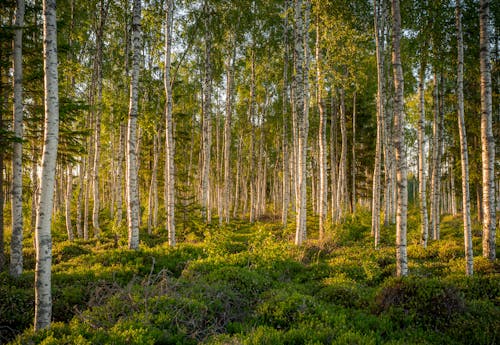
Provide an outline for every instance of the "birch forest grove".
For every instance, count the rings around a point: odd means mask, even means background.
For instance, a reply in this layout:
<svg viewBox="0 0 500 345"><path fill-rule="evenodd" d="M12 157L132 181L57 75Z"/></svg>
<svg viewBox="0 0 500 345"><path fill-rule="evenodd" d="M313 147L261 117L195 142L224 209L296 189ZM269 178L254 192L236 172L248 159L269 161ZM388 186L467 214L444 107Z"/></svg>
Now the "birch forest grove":
<svg viewBox="0 0 500 345"><path fill-rule="evenodd" d="M500 340L500 251L497 247L500 223L500 0L0 0L0 344L210 344L214 345L273 344L498 344Z"/></svg>

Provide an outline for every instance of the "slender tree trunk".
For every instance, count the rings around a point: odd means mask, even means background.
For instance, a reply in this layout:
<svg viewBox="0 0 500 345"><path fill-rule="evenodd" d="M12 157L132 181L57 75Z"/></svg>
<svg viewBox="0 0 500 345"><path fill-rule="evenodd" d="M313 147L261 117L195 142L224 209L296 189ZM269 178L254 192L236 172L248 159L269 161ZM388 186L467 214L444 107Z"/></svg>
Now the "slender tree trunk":
<svg viewBox="0 0 500 345"><path fill-rule="evenodd" d="M298 139L297 150L297 172L298 188L295 245L301 245L306 238L306 224L307 202L306 182L307 178L306 171L308 119L308 54L307 49L308 35L308 27L309 23L308 18L309 6L309 2L306 0L304 8L304 19L302 13L302 8L303 4L302 0L297 0L295 4L295 22L296 26L295 47L296 64L295 65L296 90L295 99L295 110L297 114Z"/></svg>
<svg viewBox="0 0 500 345"><path fill-rule="evenodd" d="M356 90L354 90L353 97L353 102L352 125L352 167L351 176L352 180L351 197L351 209L352 213L356 213L356 202L357 204L356 195Z"/></svg>
<svg viewBox="0 0 500 345"><path fill-rule="evenodd" d="M384 40L381 34L384 32L385 20L383 13L383 6L379 0L374 0L374 21L377 64L377 130L373 179L372 204L372 234L374 237L374 246L378 250L380 241L380 210L381 188L381 171L382 149L382 141L384 122L385 94L384 55Z"/></svg>
<svg viewBox="0 0 500 345"><path fill-rule="evenodd" d="M155 190L157 190L157 171L159 155L159 150L158 145L160 133L155 133L153 136L153 160L149 190L148 197L148 215L147 228L148 234L152 234L154 226L153 225L153 220L156 207L155 198Z"/></svg>
<svg viewBox="0 0 500 345"><path fill-rule="evenodd" d="M421 243L424 248L427 248L429 226L428 228L427 202L426 197L426 178L425 173L426 169L425 165L426 161L425 156L425 131L424 127L425 123L425 90L424 86L425 80L425 72L426 66L425 62L421 62L419 77L419 111L420 115L418 125L418 155L419 169L418 173L419 179L419 197L420 205L421 227Z"/></svg>
<svg viewBox="0 0 500 345"><path fill-rule="evenodd" d="M408 275L406 242L407 218L407 178L406 153L404 141L404 124L405 120L404 111L404 82L400 51L401 26L400 7L399 0L392 0L393 32L392 42L393 46L392 55L392 59L394 78L395 95L394 102L394 142L396 151L397 205L396 228L396 258L397 276L404 276Z"/></svg>
<svg viewBox="0 0 500 345"><path fill-rule="evenodd" d="M119 226L122 222L123 212L123 186L122 179L123 163L125 144L125 135L126 131L125 124L120 123L119 128L119 146L118 150L116 178L117 180L116 197L115 195L116 201L116 209L115 224Z"/></svg>
<svg viewBox="0 0 500 345"><path fill-rule="evenodd" d="M319 131L318 136L319 158L319 205L318 209L319 219L319 237L320 241L324 239L325 233L325 227L328 202L328 194L327 183L328 179L327 172L327 158L326 129L327 123L326 119L325 106L323 98L323 90L324 84L321 65L320 30L320 23L319 14L317 14L316 21L316 63L317 85L317 103L319 114Z"/></svg>
<svg viewBox="0 0 500 345"><path fill-rule="evenodd" d="M66 183L65 206L65 214L66 228L69 241L74 241L74 236L73 229L71 217L71 204L73 189L73 183L72 166L70 163L67 168L66 175Z"/></svg>
<svg viewBox="0 0 500 345"><path fill-rule="evenodd" d="M56 15L56 0L43 0L44 36L44 86L45 120L44 141L42 161L40 200L36 223L36 256L35 279L35 308L34 327L35 331L49 327L51 322L52 308L51 281L52 247L51 228L52 210L54 193L56 164L59 128L58 70Z"/></svg>
<svg viewBox="0 0 500 345"><path fill-rule="evenodd" d="M126 172L127 190L126 194L127 198L128 239L128 248L136 250L139 248L139 218L138 171L138 157L137 153L138 141L137 129L138 111L138 93L140 66L141 32L140 30L141 20L141 0L133 0L132 37L132 68L130 86L130 99L128 119L127 138L127 170Z"/></svg>
<svg viewBox="0 0 500 345"><path fill-rule="evenodd" d="M289 0L285 0L283 32L284 49L283 68L283 83L282 96L283 100L282 111L283 111L282 116L283 125L282 130L282 169L283 178L282 183L282 217L281 221L283 226L286 226L288 222L288 213L290 201L290 163L288 139L288 113L289 109L288 105L289 99L289 62L290 50L288 37L289 35L288 10L290 5Z"/></svg>
<svg viewBox="0 0 500 345"><path fill-rule="evenodd" d="M212 126L211 122L212 118L211 113L211 99L212 95L211 80L211 70L212 66L211 57L211 35L209 30L210 10L207 0L204 4L205 48L204 74L203 81L203 107L202 111L203 115L202 132L202 172L201 181L202 193L201 204L203 213L202 217L210 224L211 220L210 189L210 170L211 156Z"/></svg>
<svg viewBox="0 0 500 345"><path fill-rule="evenodd" d="M330 136L331 156L330 160L331 184L331 211L332 223L338 222L339 218L339 206L337 203L337 178L338 180L337 171L337 150L337 123L338 117L337 112L337 108L335 100L335 92L332 88L331 103L331 115Z"/></svg>
<svg viewBox="0 0 500 345"><path fill-rule="evenodd" d="M483 219L483 239L482 243L483 251L483 256L492 261L495 260L496 254L495 234L496 230L495 186L494 181L495 176L494 172L495 156L495 142L492 130L492 93L491 72L490 49L488 26L490 18L490 0L480 0L480 7L479 11L480 21L480 63L481 85L481 134L482 156L482 197Z"/></svg>
<svg viewBox="0 0 500 345"><path fill-rule="evenodd" d="M340 90L340 119L341 141L341 153L339 165L338 179L337 190L337 204L339 208L339 219L343 218L347 209L347 202L348 198L347 195L347 132L346 123L345 96L345 92L342 87Z"/></svg>
<svg viewBox="0 0 500 345"><path fill-rule="evenodd" d="M249 124L251 128L250 148L249 157L249 189L250 193L249 212L249 220L252 224L255 220L255 205L256 195L255 170L255 128L254 123L256 115L256 106L255 83L255 52L252 47L251 56L251 69L249 114Z"/></svg>
<svg viewBox="0 0 500 345"><path fill-rule="evenodd" d="M439 197L440 193L438 179L439 181L440 163L440 144L439 137L440 139L439 123L440 119L439 114L439 91L438 76L437 72L434 72L434 109L433 132L432 157L431 191L431 217L432 239L437 241L439 238L439 220L440 216L439 207Z"/></svg>
<svg viewBox="0 0 500 345"><path fill-rule="evenodd" d="M230 206L231 176L231 168L230 164L231 156L231 133L234 92L234 75L236 51L236 36L233 34L230 46L228 50L228 54L226 66L226 117L224 127L224 185L223 198L224 220L227 225L230 219Z"/></svg>
<svg viewBox="0 0 500 345"><path fill-rule="evenodd" d="M172 108L172 84L170 76L171 64L171 56L173 17L174 4L172 0L167 0L166 19L166 26L165 30L166 34L165 45L165 61L164 84L166 96L166 108L165 106L166 115L165 160L165 197L167 218L166 221L166 226L168 233L169 246L175 246L176 242L175 221L175 176L174 153L173 127Z"/></svg>
<svg viewBox="0 0 500 345"><path fill-rule="evenodd" d="M458 123L460 143L461 168L462 172L462 210L464 234L465 266L466 275L473 275L473 251L471 227L470 204L469 179L469 171L468 156L467 141L464 116L464 93L463 86L464 68L463 39L461 17L462 0L457 0L456 7L457 48L458 52L457 86L457 93Z"/></svg>
<svg viewBox="0 0 500 345"><path fill-rule="evenodd" d="M22 152L23 126L23 77L22 54L22 45L25 7L24 0L16 0L16 12L13 48L14 90L14 125L13 123L14 133L17 141L13 143L12 174L12 228L11 247L10 274L15 277L19 277L21 275L23 268L22 244L23 236L22 191L23 187L22 182L23 173L22 168Z"/></svg>

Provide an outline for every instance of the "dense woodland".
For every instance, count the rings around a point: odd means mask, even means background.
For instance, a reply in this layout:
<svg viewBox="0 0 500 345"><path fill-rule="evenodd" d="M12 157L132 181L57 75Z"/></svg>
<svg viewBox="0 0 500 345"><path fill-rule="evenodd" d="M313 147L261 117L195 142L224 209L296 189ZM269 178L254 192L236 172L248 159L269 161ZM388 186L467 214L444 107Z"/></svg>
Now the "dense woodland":
<svg viewBox="0 0 500 345"><path fill-rule="evenodd" d="M88 0L1 0L0 17L0 342L58 344L384 344L493 344L500 341L500 264L497 247L500 201L500 2L487 0L278 0Z"/></svg>

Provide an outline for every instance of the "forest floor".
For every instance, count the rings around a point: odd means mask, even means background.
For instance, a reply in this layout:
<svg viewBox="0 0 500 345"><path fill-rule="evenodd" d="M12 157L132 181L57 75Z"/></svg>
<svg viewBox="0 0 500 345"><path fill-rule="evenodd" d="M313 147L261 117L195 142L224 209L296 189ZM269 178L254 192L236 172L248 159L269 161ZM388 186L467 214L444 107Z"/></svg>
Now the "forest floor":
<svg viewBox="0 0 500 345"><path fill-rule="evenodd" d="M276 223L266 222L250 224L237 220L226 226L205 226L194 223L179 232L180 243L174 248L167 247L164 230L154 235L141 234L141 248L137 251L127 250L124 235L116 244L113 233L104 231L102 239L65 241L62 227L54 229L53 264L53 326L34 335L32 330L34 291L34 252L29 235L25 240L25 272L17 281L0 272L0 343L25 344L344 344L500 344L500 261L490 262L481 257L480 225L474 227L474 277L466 277L460 217L443 216L440 241L431 241L426 250L418 244L419 233L417 212L411 212L409 220L408 249L410 276L403 279L395 278L394 226L382 228L381 249L373 250L369 212L361 211L328 231L328 239L322 243L316 242L315 219L310 219L311 239L302 247L293 246L293 224L284 229Z"/></svg>

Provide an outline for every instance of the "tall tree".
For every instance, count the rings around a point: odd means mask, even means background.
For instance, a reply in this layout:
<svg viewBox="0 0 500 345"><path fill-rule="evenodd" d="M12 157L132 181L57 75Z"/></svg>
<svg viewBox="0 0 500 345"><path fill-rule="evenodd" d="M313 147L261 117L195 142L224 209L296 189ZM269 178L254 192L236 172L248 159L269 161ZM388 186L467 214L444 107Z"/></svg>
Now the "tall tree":
<svg viewBox="0 0 500 345"><path fill-rule="evenodd" d="M295 4L295 18L296 32L294 45L295 53L295 77L296 81L295 102L295 109L297 120L298 134L296 155L297 161L297 165L296 179L298 180L297 201L296 230L295 243L300 246L306 237L307 196L306 187L307 172L306 171L307 145L308 123L308 65L309 61L307 49L308 35L308 14L310 7L309 1L297 0Z"/></svg>
<svg viewBox="0 0 500 345"><path fill-rule="evenodd" d="M174 162L174 149L173 130L172 107L172 85L170 73L171 65L171 51L172 41L173 19L173 7L174 5L172 0L166 0L165 39L165 60L164 85L166 96L166 104L165 108L166 126L165 149L165 184L166 220L166 226L168 233L168 241L170 246L174 246L176 242L175 225L175 185Z"/></svg>
<svg viewBox="0 0 500 345"><path fill-rule="evenodd" d="M407 261L406 235L407 229L407 175L406 152L404 138L404 124L405 120L404 109L404 81L401 60L400 44L401 34L401 26L400 5L399 0L392 0L392 58L394 86L395 90L394 101L394 144L396 152L397 205L396 226L396 260L397 276L406 276L408 272Z"/></svg>
<svg viewBox="0 0 500 345"><path fill-rule="evenodd" d="M319 113L319 131L318 136L319 158L319 206L318 210L319 218L319 236L320 240L323 240L325 233L325 228L327 209L328 200L327 179L327 155L326 132L327 120L326 122L325 104L323 96L323 91L324 83L323 79L320 41L321 33L319 8L316 14L316 71L317 93L316 91L317 100L316 100Z"/></svg>
<svg viewBox="0 0 500 345"><path fill-rule="evenodd" d="M385 94L384 56L384 40L382 35L384 31L385 21L385 16L383 12L384 7L380 0L374 0L374 25L376 49L377 69L377 128L376 141L372 196L372 234L374 237L374 244L375 248L379 248L380 236L380 222L381 174L382 146L382 140L384 124Z"/></svg>
<svg viewBox="0 0 500 345"><path fill-rule="evenodd" d="M419 169L418 173L419 183L419 197L420 205L421 227L421 243L424 248L427 248L429 226L428 228L427 202L426 197L426 168L425 149L424 151L425 143L425 90L424 86L425 82L425 74L426 64L423 60L420 66L418 86L419 100L419 112L420 114L418 124L418 155Z"/></svg>
<svg viewBox="0 0 500 345"><path fill-rule="evenodd" d="M43 0L43 25L44 75L44 97L45 117L44 140L42 159L40 198L36 221L35 245L36 249L35 284L35 308L34 327L35 331L46 328L50 325L52 312L51 277L52 249L51 225L55 180L56 164L59 130L58 64L57 47L56 0Z"/></svg>
<svg viewBox="0 0 500 345"><path fill-rule="evenodd" d="M481 96L481 113L482 177L483 235L483 256L493 261L496 256L495 239L496 223L494 167L495 161L495 142L492 129L492 90L491 75L490 44L488 27L490 18L490 0L480 0L479 16L480 18L480 52Z"/></svg>
<svg viewBox="0 0 500 345"><path fill-rule="evenodd" d="M133 0L132 35L132 66L130 86L130 96L127 135L127 169L126 173L127 189L127 208L128 230L128 247L131 249L139 249L139 219L140 215L139 207L138 164L138 158L137 154L138 140L137 130L138 110L139 77L140 69L141 33L141 0Z"/></svg>
<svg viewBox="0 0 500 345"><path fill-rule="evenodd" d="M22 182L22 149L23 127L23 76L22 55L23 35L24 17L25 7L24 0L16 0L16 7L15 30L14 34L13 51L14 84L13 86L14 92L14 122L13 127L16 140L13 144L12 181L12 226L11 249L10 272L12 276L17 277L22 273L23 267L22 242L23 236L22 192L23 187Z"/></svg>
<svg viewBox="0 0 500 345"><path fill-rule="evenodd" d="M212 123L211 108L212 86L212 60L211 51L212 39L209 25L211 12L210 6L207 0L205 0L203 5L205 50L204 51L204 72L202 90L203 88L202 97L202 160L201 183L201 203L203 215L207 223L211 223L210 182L211 147L212 137Z"/></svg>
<svg viewBox="0 0 500 345"><path fill-rule="evenodd" d="M464 61L462 25L461 21L462 17L461 11L462 7L462 0L456 0L456 19L457 41L457 108L460 148L462 179L462 210L464 233L464 244L466 267L465 271L467 275L473 275L473 252L471 226L470 205L469 178L469 165L468 158L467 139L465 127L464 112L464 89L463 85L464 73Z"/></svg>

